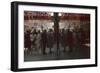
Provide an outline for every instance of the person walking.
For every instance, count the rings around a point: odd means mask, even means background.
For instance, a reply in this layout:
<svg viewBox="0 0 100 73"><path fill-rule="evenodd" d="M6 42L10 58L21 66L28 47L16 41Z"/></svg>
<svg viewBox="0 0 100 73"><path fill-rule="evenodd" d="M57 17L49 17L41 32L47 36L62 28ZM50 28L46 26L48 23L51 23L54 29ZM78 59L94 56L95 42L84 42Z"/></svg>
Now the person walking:
<svg viewBox="0 0 100 73"><path fill-rule="evenodd" d="M53 35L54 36L53 34L53 30L51 29L49 29L47 36L47 41L48 39L47 46L49 49L49 53L52 53L53 44L54 42L53 43L54 39Z"/></svg>
<svg viewBox="0 0 100 73"><path fill-rule="evenodd" d="M73 40L73 33L71 29L68 29L68 31L66 35L66 43L69 49L69 53L73 51L73 43L74 45Z"/></svg>
<svg viewBox="0 0 100 73"><path fill-rule="evenodd" d="M64 49L63 52L67 51L66 50L66 42L65 44L66 40L65 41L66 37L66 34L65 29L62 29L60 39L61 37L61 47Z"/></svg>
<svg viewBox="0 0 100 73"><path fill-rule="evenodd" d="M29 53L30 55L32 50L31 51L32 47L31 49L31 41L30 34L30 30L27 30L25 34L24 35L24 39L25 49L26 47Z"/></svg>
<svg viewBox="0 0 100 73"><path fill-rule="evenodd" d="M47 53L45 52L47 47L47 31L45 30L44 29L41 35L41 43L42 41L41 45L42 43L42 47L43 55L44 55Z"/></svg>

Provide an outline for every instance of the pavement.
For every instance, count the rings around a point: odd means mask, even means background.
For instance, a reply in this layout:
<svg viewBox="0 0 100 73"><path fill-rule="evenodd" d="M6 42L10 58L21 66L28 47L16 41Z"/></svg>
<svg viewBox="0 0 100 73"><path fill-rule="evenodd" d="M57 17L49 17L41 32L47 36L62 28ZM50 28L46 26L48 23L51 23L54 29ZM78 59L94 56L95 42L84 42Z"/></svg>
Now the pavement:
<svg viewBox="0 0 100 73"><path fill-rule="evenodd" d="M73 51L71 52L68 51L68 47L66 50L66 52L63 52L63 49L59 51L55 50L55 52L53 49L51 55L48 50L47 52L44 56L43 54L38 52L34 50L33 52L32 50L32 54L24 54L24 60L25 62L34 61L41 61L54 60L67 60L80 59L86 59L90 58L90 47L83 45L81 47L77 48L73 48Z"/></svg>

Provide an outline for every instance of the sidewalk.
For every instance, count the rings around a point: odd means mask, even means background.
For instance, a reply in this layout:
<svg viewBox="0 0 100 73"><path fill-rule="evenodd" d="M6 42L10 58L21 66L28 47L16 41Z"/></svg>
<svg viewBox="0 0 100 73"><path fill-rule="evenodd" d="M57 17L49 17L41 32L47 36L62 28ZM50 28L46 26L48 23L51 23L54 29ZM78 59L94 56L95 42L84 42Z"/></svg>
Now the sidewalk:
<svg viewBox="0 0 100 73"><path fill-rule="evenodd" d="M40 54L34 51L31 55L26 55L24 56L24 60L25 62L32 61L42 61L47 60L45 61L50 60L64 60L77 59L85 59L90 58L90 48L85 46L82 46L82 48L74 49L73 50L71 53L67 52L60 51L58 54L57 52L50 54L48 53L44 55L42 54Z"/></svg>

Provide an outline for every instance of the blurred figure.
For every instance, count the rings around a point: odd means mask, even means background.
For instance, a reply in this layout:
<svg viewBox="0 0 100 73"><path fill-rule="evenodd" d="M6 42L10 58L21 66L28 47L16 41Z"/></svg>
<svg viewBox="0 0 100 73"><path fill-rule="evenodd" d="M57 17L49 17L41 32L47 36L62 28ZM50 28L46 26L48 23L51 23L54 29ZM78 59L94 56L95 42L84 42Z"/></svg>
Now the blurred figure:
<svg viewBox="0 0 100 73"><path fill-rule="evenodd" d="M30 55L32 50L31 45L31 41L30 34L30 30L27 30L24 34L24 47L27 48L27 51Z"/></svg>
<svg viewBox="0 0 100 73"><path fill-rule="evenodd" d="M82 27L80 27L79 31L80 35L79 33L80 37L80 42L81 46L83 44L85 44L86 37L85 32Z"/></svg>
<svg viewBox="0 0 100 73"><path fill-rule="evenodd" d="M65 53L66 49L66 42L65 44L66 40L65 41L66 37L66 33L65 29L62 29L60 39L61 37L61 47L65 50L63 50Z"/></svg>
<svg viewBox="0 0 100 73"><path fill-rule="evenodd" d="M26 55L28 50L27 43L27 38L26 40L27 36L27 32L28 31L24 30L24 49L25 47L24 51Z"/></svg>
<svg viewBox="0 0 100 73"><path fill-rule="evenodd" d="M73 41L74 45L72 46L76 49L79 48L80 44L79 39L80 39L80 35L79 30L76 26L73 31Z"/></svg>
<svg viewBox="0 0 100 73"><path fill-rule="evenodd" d="M48 33L47 34L47 41L48 39L47 43L48 41L47 46L48 47L50 52L48 53L52 53L52 50L51 49L53 48L54 40L54 35L52 34L54 34L52 29L49 29Z"/></svg>
<svg viewBox="0 0 100 73"><path fill-rule="evenodd" d="M35 41L36 47L36 48L38 52L41 51L41 35L40 30L38 30L36 38L36 43Z"/></svg>
<svg viewBox="0 0 100 73"><path fill-rule="evenodd" d="M43 31L41 34L41 43L43 55L47 54L45 52L47 45L47 32L48 31L44 30Z"/></svg>
<svg viewBox="0 0 100 73"><path fill-rule="evenodd" d="M37 50L36 47L36 42L37 32L35 28L32 32L32 48L36 51Z"/></svg>
<svg viewBox="0 0 100 73"><path fill-rule="evenodd" d="M73 51L73 33L71 29L68 29L66 36L66 43L69 49L69 53Z"/></svg>

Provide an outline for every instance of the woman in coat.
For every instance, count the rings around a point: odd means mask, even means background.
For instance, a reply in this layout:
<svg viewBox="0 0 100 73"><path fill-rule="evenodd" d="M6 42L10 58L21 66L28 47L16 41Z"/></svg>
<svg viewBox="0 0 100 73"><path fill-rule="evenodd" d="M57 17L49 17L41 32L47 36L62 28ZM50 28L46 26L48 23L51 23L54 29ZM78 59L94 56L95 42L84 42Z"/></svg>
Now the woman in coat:
<svg viewBox="0 0 100 73"><path fill-rule="evenodd" d="M24 45L26 49L27 47L29 54L32 50L31 49L31 41L30 34L30 30L26 30L28 31L24 34Z"/></svg>
<svg viewBox="0 0 100 73"><path fill-rule="evenodd" d="M43 54L46 54L45 51L47 47L47 31L45 30L44 29L41 35L41 40L42 50Z"/></svg>
<svg viewBox="0 0 100 73"><path fill-rule="evenodd" d="M73 33L69 28L66 35L66 43L69 48L69 52L72 52L73 50L73 44L74 46L73 39Z"/></svg>

